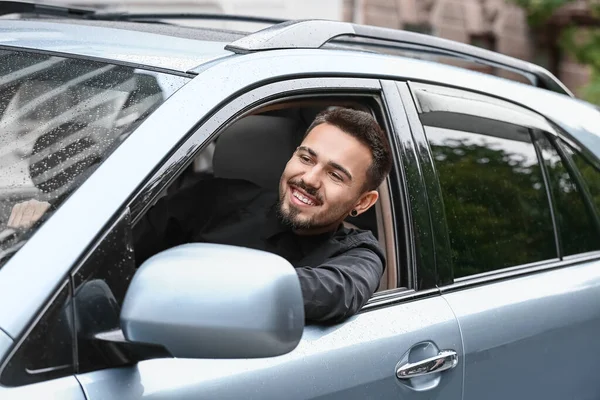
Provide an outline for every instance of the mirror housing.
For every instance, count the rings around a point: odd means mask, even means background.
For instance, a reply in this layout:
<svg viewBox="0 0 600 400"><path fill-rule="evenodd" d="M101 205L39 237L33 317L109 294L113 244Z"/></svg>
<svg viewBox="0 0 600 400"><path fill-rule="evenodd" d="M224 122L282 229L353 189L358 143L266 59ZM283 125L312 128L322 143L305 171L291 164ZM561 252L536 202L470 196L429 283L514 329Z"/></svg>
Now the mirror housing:
<svg viewBox="0 0 600 400"><path fill-rule="evenodd" d="M174 357L187 358L253 358L277 356L292 351L299 343L304 328L304 313L303 300L298 277L290 263L277 255L252 249L216 244L197 243L178 246L155 255L143 263L134 276L126 295L120 317L123 334L128 341L164 346Z"/></svg>

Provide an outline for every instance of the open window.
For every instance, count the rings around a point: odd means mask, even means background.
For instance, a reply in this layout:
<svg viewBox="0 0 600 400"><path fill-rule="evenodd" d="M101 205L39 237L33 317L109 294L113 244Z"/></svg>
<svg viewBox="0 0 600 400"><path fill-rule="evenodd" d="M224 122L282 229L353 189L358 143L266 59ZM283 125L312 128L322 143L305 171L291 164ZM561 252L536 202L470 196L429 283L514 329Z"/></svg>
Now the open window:
<svg viewBox="0 0 600 400"><path fill-rule="evenodd" d="M383 127L386 127L373 104L355 97L320 97L285 100L260 107L238 118L218 133L210 143L195 157L193 161L173 182L167 189L165 193L173 193L191 185L199 180L215 178L238 179L249 181L266 190L276 192L279 186L279 181L286 164L303 138L308 128L318 113L329 107L348 107L368 112L374 115ZM378 188L380 196L378 201L371 209L355 218L350 217L344 222L347 227L370 230L378 240L386 256L387 264L378 291L398 288L398 277L394 220L388 178Z"/></svg>

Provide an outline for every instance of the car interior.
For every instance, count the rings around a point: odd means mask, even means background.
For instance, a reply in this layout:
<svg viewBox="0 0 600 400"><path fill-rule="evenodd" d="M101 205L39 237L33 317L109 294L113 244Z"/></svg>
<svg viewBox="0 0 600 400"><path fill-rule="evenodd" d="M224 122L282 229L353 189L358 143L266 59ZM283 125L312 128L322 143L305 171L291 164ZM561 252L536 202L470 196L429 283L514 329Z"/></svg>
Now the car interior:
<svg viewBox="0 0 600 400"><path fill-rule="evenodd" d="M280 178L286 164L297 147L301 142L309 126L319 112L329 107L342 106L360 109L373 114L372 110L364 105L355 101L344 101L339 99L334 101L328 100L299 100L276 103L258 109L235 121L225 129L205 148L195 157L194 161L173 183L167 190L171 193L192 184L196 181L213 177L248 180L268 190L277 190ZM378 189L380 196L375 206L357 217L348 217L344 224L348 227L371 230L379 242L386 255L387 264L378 291L394 289L398 287L398 281L392 208L387 179Z"/></svg>

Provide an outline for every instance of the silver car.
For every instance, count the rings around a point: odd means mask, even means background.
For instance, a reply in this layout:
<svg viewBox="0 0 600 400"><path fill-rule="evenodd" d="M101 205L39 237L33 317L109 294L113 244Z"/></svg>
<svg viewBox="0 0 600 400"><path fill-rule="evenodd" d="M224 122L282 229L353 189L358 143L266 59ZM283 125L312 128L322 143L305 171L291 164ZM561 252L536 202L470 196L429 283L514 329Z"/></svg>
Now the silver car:
<svg viewBox="0 0 600 400"><path fill-rule="evenodd" d="M0 90L0 399L454 399L600 399L597 365L600 325L600 113L596 107L576 99L550 72L529 63L470 46L420 34L332 21L287 21L250 33L152 23L161 18L3 1L0 10ZM133 226L160 197L202 179L217 177L242 178L271 189L314 115L336 105L371 111L388 133L395 155L393 171L379 189L381 199L371 211L347 222L373 232L386 252L387 264L378 292L358 314L336 325L305 324L299 281L291 264L276 255L231 246L193 243L169 249L136 266L131 236ZM28 228L12 229L7 224L13 207L34 201L47 204L49 210Z"/></svg>

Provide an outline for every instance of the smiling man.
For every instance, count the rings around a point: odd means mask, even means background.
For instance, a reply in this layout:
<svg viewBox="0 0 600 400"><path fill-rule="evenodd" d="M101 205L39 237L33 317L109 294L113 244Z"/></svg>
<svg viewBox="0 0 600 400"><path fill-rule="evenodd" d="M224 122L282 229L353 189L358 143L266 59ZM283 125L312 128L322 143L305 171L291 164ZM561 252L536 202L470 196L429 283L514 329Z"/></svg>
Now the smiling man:
<svg viewBox="0 0 600 400"><path fill-rule="evenodd" d="M338 322L358 312L378 287L385 265L384 255L371 231L345 228L343 222L346 218L358 216L374 205L378 198L377 188L389 173L391 166L391 153L385 134L370 114L352 109L337 108L321 112L310 126L302 142L288 162L280 179L279 190L266 190L248 181L218 178L202 180L187 188L159 200L134 227L134 249L138 265L151 256L163 250L183 243L206 242L243 246L275 253L287 259L296 269L303 293L306 320L316 322ZM14 227L24 227L34 222L30 215L43 214L30 209L45 204L28 202L32 204L14 206L10 221Z"/></svg>

